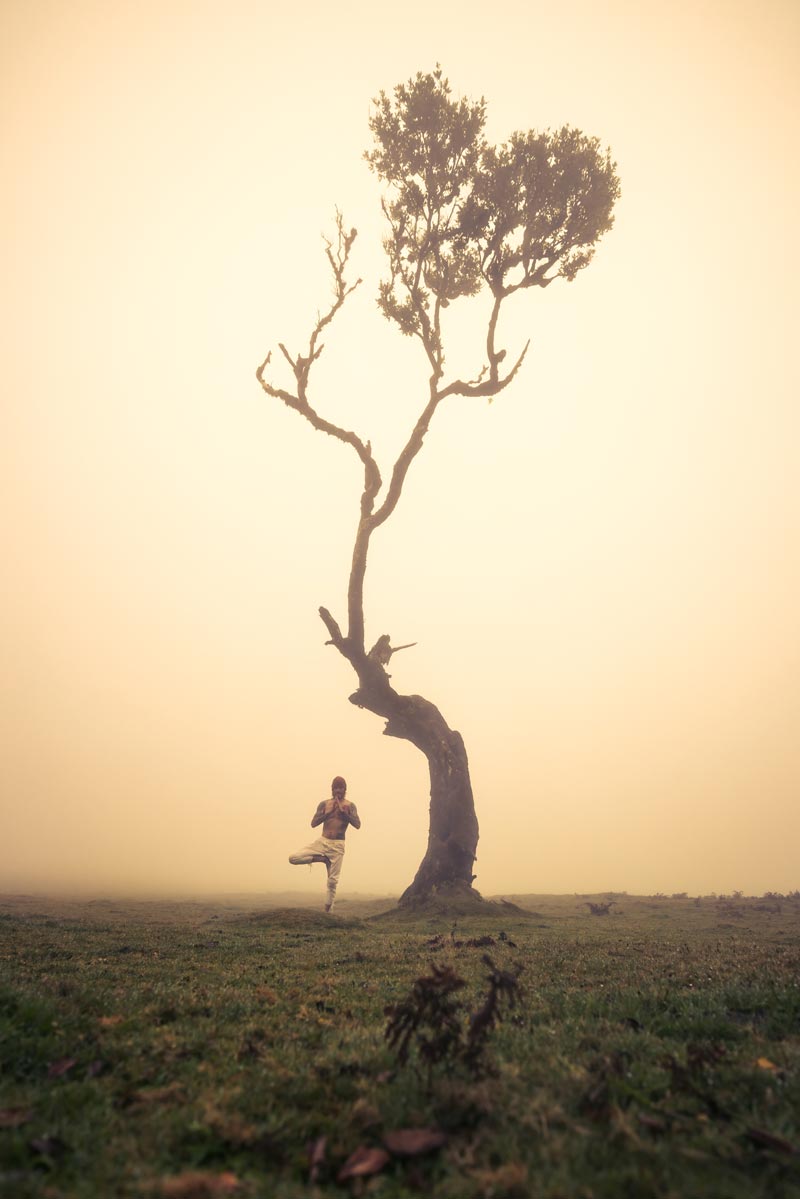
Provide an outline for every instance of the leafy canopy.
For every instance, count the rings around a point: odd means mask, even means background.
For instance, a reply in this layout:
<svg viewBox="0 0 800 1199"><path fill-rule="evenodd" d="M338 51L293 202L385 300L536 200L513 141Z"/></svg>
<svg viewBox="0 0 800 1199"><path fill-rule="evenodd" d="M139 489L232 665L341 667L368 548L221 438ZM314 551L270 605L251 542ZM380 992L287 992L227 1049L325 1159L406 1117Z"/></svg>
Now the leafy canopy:
<svg viewBox="0 0 800 1199"><path fill-rule="evenodd" d="M379 178L390 186L383 206L391 229L385 241L391 276L380 285L379 305L385 316L397 323L404 333L421 337L429 349L439 352L438 311L459 297L477 294L486 283L497 303L519 289L546 286L558 276L570 281L591 262L598 239L613 226L613 208L620 191L615 164L597 140L567 126L555 132L517 132L498 148L488 144L484 136L486 103L453 98L448 81L439 67L397 86L391 96L381 91L369 123L376 147L364 156Z"/></svg>

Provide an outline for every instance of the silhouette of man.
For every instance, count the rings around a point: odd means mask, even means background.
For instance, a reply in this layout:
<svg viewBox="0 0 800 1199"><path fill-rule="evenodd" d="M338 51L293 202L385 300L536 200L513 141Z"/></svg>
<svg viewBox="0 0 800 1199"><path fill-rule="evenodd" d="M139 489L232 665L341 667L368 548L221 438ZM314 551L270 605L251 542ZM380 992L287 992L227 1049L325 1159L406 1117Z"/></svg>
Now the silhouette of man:
<svg viewBox="0 0 800 1199"><path fill-rule="evenodd" d="M330 913L334 904L345 848L345 836L348 825L360 830L361 822L355 804L346 800L346 781L339 775L332 780L331 788L332 798L319 803L311 821L311 827L323 826L321 837L290 856L289 863L299 865L309 865L316 862L325 863L327 871L327 888L325 911Z"/></svg>

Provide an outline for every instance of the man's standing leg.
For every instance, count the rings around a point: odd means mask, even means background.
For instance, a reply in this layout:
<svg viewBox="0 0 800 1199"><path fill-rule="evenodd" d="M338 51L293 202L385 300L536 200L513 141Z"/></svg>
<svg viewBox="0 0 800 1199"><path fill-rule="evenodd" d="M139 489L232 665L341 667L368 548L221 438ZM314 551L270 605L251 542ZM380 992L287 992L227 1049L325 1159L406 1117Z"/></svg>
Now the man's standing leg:
<svg viewBox="0 0 800 1199"><path fill-rule="evenodd" d="M343 840L339 842L328 842L327 849L327 864L328 878L325 911L330 913L334 904L343 860L345 844Z"/></svg>

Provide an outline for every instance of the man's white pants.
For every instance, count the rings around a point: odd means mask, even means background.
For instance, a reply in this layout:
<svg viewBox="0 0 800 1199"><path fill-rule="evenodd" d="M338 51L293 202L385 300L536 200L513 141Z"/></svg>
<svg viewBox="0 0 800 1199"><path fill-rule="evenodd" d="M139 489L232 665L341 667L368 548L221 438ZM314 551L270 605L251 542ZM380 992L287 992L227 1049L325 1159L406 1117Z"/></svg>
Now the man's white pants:
<svg viewBox="0 0 800 1199"><path fill-rule="evenodd" d="M290 856L288 861L292 864L310 864L314 861L314 857L321 855L326 858L328 865L328 874L326 903L331 909L334 903L345 849L345 839L337 840L321 837Z"/></svg>

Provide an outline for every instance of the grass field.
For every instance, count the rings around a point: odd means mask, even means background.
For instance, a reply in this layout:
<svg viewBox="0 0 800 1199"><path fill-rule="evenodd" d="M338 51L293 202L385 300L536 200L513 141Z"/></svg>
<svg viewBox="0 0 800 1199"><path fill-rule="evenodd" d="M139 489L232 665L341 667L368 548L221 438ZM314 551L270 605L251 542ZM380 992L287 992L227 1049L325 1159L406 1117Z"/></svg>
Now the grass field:
<svg viewBox="0 0 800 1199"><path fill-rule="evenodd" d="M450 1199L634 1199L640 1197L775 1199L800 1195L800 899L618 897L606 915L591 914L601 897L508 896L528 911L524 917L499 904L491 917L379 916L387 901L344 901L332 919L309 907L271 907L253 900L194 903L60 902L29 897L0 896L0 1194L13 1197L118 1196L184 1199L373 1195L387 1199L428 1193ZM387 1006L401 1004L434 964L465 983L449 995L450 1040L421 1024L433 1063L413 1035L405 1065L386 1040ZM520 995L495 1026L488 1020L482 1054L464 1053L472 1016L487 996L487 957L506 978L519 972Z"/></svg>

